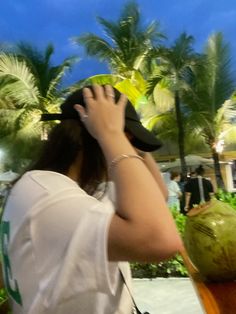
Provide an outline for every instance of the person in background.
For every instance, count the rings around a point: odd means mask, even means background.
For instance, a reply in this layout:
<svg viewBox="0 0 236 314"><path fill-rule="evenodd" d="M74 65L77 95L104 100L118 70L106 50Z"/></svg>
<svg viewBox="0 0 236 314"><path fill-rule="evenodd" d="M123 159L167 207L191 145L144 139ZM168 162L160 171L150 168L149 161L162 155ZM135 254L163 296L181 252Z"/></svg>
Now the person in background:
<svg viewBox="0 0 236 314"><path fill-rule="evenodd" d="M172 171L170 175L170 181L168 185L168 205L171 209L171 207L175 207L179 212L180 210L180 199L182 195L182 193L178 182L179 182L181 177L179 172Z"/></svg>
<svg viewBox="0 0 236 314"><path fill-rule="evenodd" d="M191 179L196 177L196 172L195 171L191 171L188 175L187 178L187 182L191 180Z"/></svg>
<svg viewBox="0 0 236 314"><path fill-rule="evenodd" d="M212 183L207 179L203 177L205 172L205 171L202 165L201 165L195 170L196 176L193 177L189 179L185 186L185 211L187 212L196 205L204 203L210 200L213 195L214 195L214 191Z"/></svg>
<svg viewBox="0 0 236 314"><path fill-rule="evenodd" d="M155 162L149 152L160 148L160 143L153 134L143 127L134 108L128 99L110 86L95 85L76 91L70 95L61 106L61 114L44 114L42 120L59 120L51 132L38 159L29 171L22 175L13 186L7 199L2 220L2 237L3 249L2 256L5 285L9 294L14 314L131 314L134 303L131 296L132 287L131 274L128 262L157 262L169 258L182 249L183 245L170 212L166 204L167 191Z"/></svg>

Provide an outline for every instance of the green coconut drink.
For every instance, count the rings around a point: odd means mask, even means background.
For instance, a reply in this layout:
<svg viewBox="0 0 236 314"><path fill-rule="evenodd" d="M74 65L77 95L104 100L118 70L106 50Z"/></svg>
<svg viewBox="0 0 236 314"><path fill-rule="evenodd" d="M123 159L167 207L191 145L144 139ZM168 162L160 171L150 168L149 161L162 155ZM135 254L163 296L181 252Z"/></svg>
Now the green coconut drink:
<svg viewBox="0 0 236 314"><path fill-rule="evenodd" d="M228 204L215 200L213 200L203 205L192 209L188 214L184 235L184 240L187 252L192 262L203 276L210 281L229 281L236 280L236 211Z"/></svg>

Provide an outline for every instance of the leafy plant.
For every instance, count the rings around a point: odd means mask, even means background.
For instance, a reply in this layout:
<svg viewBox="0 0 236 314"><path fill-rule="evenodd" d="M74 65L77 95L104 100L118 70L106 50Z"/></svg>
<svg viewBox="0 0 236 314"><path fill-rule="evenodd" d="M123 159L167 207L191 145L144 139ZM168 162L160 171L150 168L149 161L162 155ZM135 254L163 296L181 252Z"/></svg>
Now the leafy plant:
<svg viewBox="0 0 236 314"><path fill-rule="evenodd" d="M145 264L137 263L131 263L131 267L132 275L135 278L146 278L167 277L184 277L188 276L188 274L183 262L182 258L180 255L176 255L175 257L169 260L158 263L143 263Z"/></svg>
<svg viewBox="0 0 236 314"><path fill-rule="evenodd" d="M184 231L186 219L186 216L181 213L174 207L170 209L172 210L171 211L176 224L177 228L181 235L182 236Z"/></svg>
<svg viewBox="0 0 236 314"><path fill-rule="evenodd" d="M0 306L6 301L8 297L7 298L7 293L5 289L3 288L1 288L0 291Z"/></svg>
<svg viewBox="0 0 236 314"><path fill-rule="evenodd" d="M0 288L0 313L11 314L12 314L12 311L9 310L8 297L7 292L5 288Z"/></svg>
<svg viewBox="0 0 236 314"><path fill-rule="evenodd" d="M217 194L216 192L215 197L219 200L229 204L230 205L236 210L236 194L233 192L227 192L221 189L218 189Z"/></svg>

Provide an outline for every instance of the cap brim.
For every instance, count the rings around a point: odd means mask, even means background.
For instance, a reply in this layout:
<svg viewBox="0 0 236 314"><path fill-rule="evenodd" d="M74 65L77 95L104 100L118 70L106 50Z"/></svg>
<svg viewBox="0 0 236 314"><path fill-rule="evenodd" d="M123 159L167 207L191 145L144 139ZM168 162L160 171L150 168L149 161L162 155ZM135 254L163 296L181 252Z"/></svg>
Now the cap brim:
<svg viewBox="0 0 236 314"><path fill-rule="evenodd" d="M154 151L160 148L162 145L161 141L155 137L155 135L145 128L143 126L140 122L126 119L125 124L125 129L131 133L134 137L131 141L132 145L133 145L137 148L143 151L149 152Z"/></svg>

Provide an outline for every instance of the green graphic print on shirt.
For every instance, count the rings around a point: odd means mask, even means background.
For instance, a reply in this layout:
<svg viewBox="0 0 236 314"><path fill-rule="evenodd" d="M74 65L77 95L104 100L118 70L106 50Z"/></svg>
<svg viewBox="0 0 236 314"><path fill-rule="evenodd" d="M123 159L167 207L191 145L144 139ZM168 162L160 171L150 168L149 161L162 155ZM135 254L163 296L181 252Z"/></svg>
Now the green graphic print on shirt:
<svg viewBox="0 0 236 314"><path fill-rule="evenodd" d="M2 249L3 267L4 279L6 288L9 295L20 305L22 305L22 300L18 286L18 285L17 281L13 278L12 277L12 273L10 260L8 254L8 247L10 236L10 223L7 221L2 221L1 226L1 243Z"/></svg>

